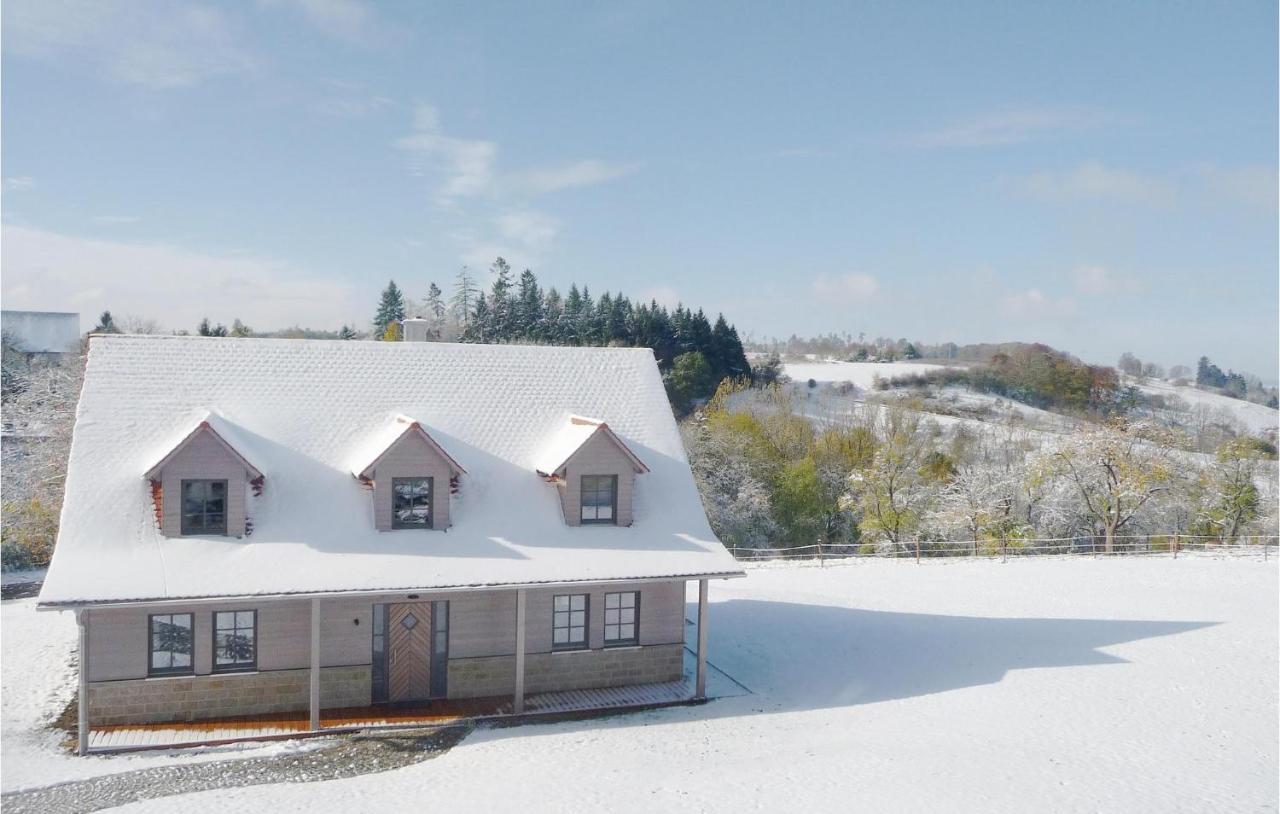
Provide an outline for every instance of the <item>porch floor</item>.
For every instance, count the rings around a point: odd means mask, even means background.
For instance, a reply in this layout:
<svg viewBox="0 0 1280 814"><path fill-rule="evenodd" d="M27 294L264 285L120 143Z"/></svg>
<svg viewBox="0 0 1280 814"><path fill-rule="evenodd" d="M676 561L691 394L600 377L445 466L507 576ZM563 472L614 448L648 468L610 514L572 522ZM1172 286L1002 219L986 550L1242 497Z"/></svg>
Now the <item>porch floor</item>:
<svg viewBox="0 0 1280 814"><path fill-rule="evenodd" d="M339 733L371 728L436 726L512 715L511 696L482 698L437 700L421 706L372 706L321 710L321 732L311 732L307 712L243 716L188 722L103 726L90 729L89 750L97 753L206 745L248 740L268 740ZM691 701L694 693L695 655L687 648L684 655L684 676L680 681L619 687L526 694L524 716L673 705ZM707 699L749 694L748 690L708 661Z"/></svg>

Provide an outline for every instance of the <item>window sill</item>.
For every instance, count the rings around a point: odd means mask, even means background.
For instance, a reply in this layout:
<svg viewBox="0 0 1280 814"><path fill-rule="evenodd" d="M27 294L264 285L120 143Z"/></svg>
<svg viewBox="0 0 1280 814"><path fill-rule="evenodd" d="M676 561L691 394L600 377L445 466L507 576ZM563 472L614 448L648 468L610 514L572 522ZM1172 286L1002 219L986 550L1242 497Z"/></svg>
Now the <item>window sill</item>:
<svg viewBox="0 0 1280 814"><path fill-rule="evenodd" d="M260 671L255 666L254 668L214 670L208 676L221 678L224 677L247 676L257 675Z"/></svg>
<svg viewBox="0 0 1280 814"><path fill-rule="evenodd" d="M592 652L590 648L584 647L582 648L568 649L552 650L551 653L554 656L563 656L580 654Z"/></svg>
<svg viewBox="0 0 1280 814"><path fill-rule="evenodd" d="M612 651L622 651L639 650L643 648L641 644L634 642L630 642L626 643L612 644L605 643L604 649Z"/></svg>
<svg viewBox="0 0 1280 814"><path fill-rule="evenodd" d="M149 674L144 679L150 681L165 680L187 678L191 678L197 675L193 672L177 673Z"/></svg>

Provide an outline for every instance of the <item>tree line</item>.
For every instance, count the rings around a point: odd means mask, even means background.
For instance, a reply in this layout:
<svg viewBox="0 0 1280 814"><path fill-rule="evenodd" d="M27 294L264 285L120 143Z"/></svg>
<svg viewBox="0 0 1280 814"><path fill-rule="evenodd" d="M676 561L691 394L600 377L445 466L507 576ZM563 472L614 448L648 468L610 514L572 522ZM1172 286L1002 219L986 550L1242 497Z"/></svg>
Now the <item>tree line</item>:
<svg viewBox="0 0 1280 814"><path fill-rule="evenodd" d="M450 297L432 280L422 300L412 301L393 280L383 289L372 322L374 337L388 342L404 339L405 319L422 319L428 340L473 343L514 343L577 346L647 347L653 351L676 412L685 413L699 400L709 397L723 379L750 378L751 372L738 331L720 313L712 323L701 308L695 311L680 304L671 310L655 301L635 302L621 292L593 296L588 286L572 283L565 295L553 286L543 287L532 270L526 269L516 278L509 264L499 256L491 267L492 282L487 290L480 287L467 267L455 277ZM343 325L342 338L357 338L355 330Z"/></svg>

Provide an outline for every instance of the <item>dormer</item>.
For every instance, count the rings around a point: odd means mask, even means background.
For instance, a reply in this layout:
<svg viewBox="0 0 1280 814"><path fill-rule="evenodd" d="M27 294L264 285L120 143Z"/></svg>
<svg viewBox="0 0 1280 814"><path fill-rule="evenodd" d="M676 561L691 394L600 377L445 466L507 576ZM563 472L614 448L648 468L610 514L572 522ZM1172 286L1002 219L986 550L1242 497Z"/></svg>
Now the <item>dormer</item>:
<svg viewBox="0 0 1280 814"><path fill-rule="evenodd" d="M217 415L208 412L143 475L150 481L157 521L162 534L167 537L194 536L245 536L249 528L246 508L249 489L260 491L264 478L263 473L251 463L234 444L234 427Z"/></svg>
<svg viewBox="0 0 1280 814"><path fill-rule="evenodd" d="M590 525L630 526L633 518L633 497L635 476L650 470L603 421L572 414L551 440L535 464L538 474L557 487L565 521L569 526Z"/></svg>
<svg viewBox="0 0 1280 814"><path fill-rule="evenodd" d="M374 527L381 531L404 530L446 530L450 525L450 499L457 486L458 478L466 473L460 464L434 440L420 422L400 414L394 417L357 457L351 471L357 479L372 489Z"/></svg>

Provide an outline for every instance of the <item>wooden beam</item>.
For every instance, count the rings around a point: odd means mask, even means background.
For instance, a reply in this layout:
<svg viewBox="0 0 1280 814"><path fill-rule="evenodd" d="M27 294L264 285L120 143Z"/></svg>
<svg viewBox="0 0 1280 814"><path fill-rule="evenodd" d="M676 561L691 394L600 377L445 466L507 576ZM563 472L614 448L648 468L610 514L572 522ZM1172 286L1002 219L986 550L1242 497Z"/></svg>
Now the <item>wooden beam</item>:
<svg viewBox="0 0 1280 814"><path fill-rule="evenodd" d="M89 610L84 609L76 611L76 618L78 626L78 693L77 716L77 753L82 756L88 754L90 737L88 664L89 648Z"/></svg>
<svg viewBox="0 0 1280 814"><path fill-rule="evenodd" d="M707 622L708 580L702 578L699 582L699 595L697 633L698 640L696 654L697 658L695 699L706 699L706 663L707 641Z"/></svg>
<svg viewBox="0 0 1280 814"><path fill-rule="evenodd" d="M515 681L515 688L513 700L513 714L519 714L524 712L525 659L526 595L526 589L518 589L516 606Z"/></svg>
<svg viewBox="0 0 1280 814"><path fill-rule="evenodd" d="M314 597L311 601L311 617L309 695L310 729L317 732L321 727L320 704L320 599Z"/></svg>

